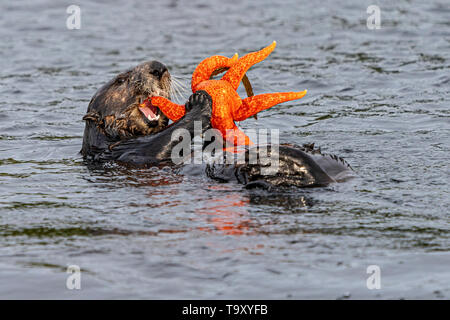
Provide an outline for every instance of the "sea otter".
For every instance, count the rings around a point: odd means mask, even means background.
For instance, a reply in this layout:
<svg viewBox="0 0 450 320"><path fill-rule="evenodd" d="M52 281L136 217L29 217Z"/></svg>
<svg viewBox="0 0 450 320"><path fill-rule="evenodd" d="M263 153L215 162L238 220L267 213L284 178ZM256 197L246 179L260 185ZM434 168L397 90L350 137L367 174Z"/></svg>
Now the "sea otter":
<svg viewBox="0 0 450 320"><path fill-rule="evenodd" d="M191 96L185 107L190 111L185 117L176 123L168 125L169 119L157 108L149 104L142 106L141 102L149 97L156 96L170 97L171 83L171 78L166 66L158 61L151 61L140 64L134 68L120 74L100 88L94 95L89 104L87 112L83 119L86 123L81 153L87 161L101 161L116 160L124 163L139 164L155 164L165 161L170 162L170 150L177 142L171 140L173 132L179 128L190 129L191 134L194 134L193 120L202 120L205 130L210 128L210 105L205 101L211 98L204 92Z"/></svg>
<svg viewBox="0 0 450 320"><path fill-rule="evenodd" d="M171 90L171 77L166 66L158 61L149 61L141 64L117 76L98 90L90 101L87 112L83 119L86 123L81 153L87 161L96 162L115 161L131 165L143 165L174 164L171 158L172 150L180 141L173 138L173 133L178 129L186 129L192 137L199 133L194 127L194 121L201 121L201 134L211 128L212 99L206 91L198 91L191 96L185 104L186 114L178 121L169 125L169 120L159 109L150 103L142 104L148 97L161 96L169 99ZM248 188L258 187L267 188L282 186L313 187L324 186L347 179L352 171L349 165L341 158L331 155L325 155L311 145L298 146L284 145L276 147L276 151L269 150L268 154L276 152L279 159L278 171L271 175L262 174L264 165L248 161L248 156L254 149L246 148L246 163L234 164L208 164L205 168L206 173L210 178L224 182L233 180L243 184Z"/></svg>

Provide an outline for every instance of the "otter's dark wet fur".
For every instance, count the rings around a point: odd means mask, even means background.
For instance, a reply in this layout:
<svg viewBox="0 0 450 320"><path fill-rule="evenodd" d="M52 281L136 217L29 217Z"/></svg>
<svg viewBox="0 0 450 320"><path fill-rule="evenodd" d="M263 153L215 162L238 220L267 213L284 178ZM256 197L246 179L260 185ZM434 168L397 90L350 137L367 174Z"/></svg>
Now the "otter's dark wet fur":
<svg viewBox="0 0 450 320"><path fill-rule="evenodd" d="M261 164L270 162L259 161L253 165L249 159L252 148L245 149L245 162L241 164L212 164L207 166L206 171L207 175L211 178L221 182L228 182L233 180L245 185L247 189L256 188L272 189L275 187L323 187L335 182L342 182L353 177L353 172L350 165L343 158L321 152L320 148L315 148L313 144L305 144L301 146L289 144L277 145L278 159L278 171L274 174L268 175L262 174L262 168L270 166ZM275 152L270 145L267 149L267 157L272 157ZM258 159L260 156L259 150L255 150L258 154Z"/></svg>
<svg viewBox="0 0 450 320"><path fill-rule="evenodd" d="M192 137L199 133L194 128L194 121L201 121L201 134L212 127L210 122L212 106L212 99L206 91L198 91L191 96L186 104L186 115L174 123L168 126L168 119L158 110L159 117L158 121L149 121L139 109L139 103L149 96L162 96L170 99L170 76L165 66L157 61L142 63L134 68L119 75L98 90L90 102L87 113L84 117L86 124L81 152L84 158L92 162L116 161L129 165L144 165L173 164L171 159L172 149L180 142L171 138L176 129L187 129ZM343 159L333 155L324 154L312 145L295 146L291 145L279 145L278 148L279 170L274 175L263 175L261 162L253 164L248 161L251 148L245 150L246 161L242 164L214 164L206 166L206 173L210 178L224 182L235 180L249 188L259 187L267 189L286 186L309 187L326 186L334 182L341 182L352 176L350 167ZM275 151L269 149L268 156Z"/></svg>

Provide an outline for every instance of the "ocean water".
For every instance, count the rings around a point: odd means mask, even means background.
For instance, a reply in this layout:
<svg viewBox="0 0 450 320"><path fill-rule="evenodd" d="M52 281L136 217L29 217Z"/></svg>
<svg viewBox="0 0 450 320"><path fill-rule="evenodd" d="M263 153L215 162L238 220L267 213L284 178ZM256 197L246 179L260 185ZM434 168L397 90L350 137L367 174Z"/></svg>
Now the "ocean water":
<svg viewBox="0 0 450 320"><path fill-rule="evenodd" d="M81 9L81 29L69 30L66 25L68 3L40 0L36 1L2 1L0 9L0 298L238 299L295 299L302 298L353 299L450 298L449 148L450 142L450 6L448 1L330 1L310 2L288 1L278 5L270 1L121 1L77 2ZM358 176L354 180L325 188L272 192L243 189L241 185L216 183L203 174L191 175L178 174L169 168L127 169L116 166L89 168L79 155L84 127L82 118L95 91L121 71L148 60L161 60L186 86L195 67L205 56L244 54L269 44L276 39L277 50L247 73L256 93L309 89L304 99L280 105L259 114L259 119L242 121L239 127L279 129L281 142L300 144L313 142L323 150L346 158ZM81 290L68 290L66 284L70 264L81 267ZM381 29L367 28L367 6L374 4L380 6ZM372 265L379 266L381 289L367 288L367 268Z"/></svg>

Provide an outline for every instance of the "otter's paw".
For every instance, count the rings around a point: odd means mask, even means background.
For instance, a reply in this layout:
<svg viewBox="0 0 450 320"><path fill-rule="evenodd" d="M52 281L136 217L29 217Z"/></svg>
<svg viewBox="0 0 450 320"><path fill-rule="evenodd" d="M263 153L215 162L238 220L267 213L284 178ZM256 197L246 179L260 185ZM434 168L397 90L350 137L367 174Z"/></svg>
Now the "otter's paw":
<svg viewBox="0 0 450 320"><path fill-rule="evenodd" d="M190 96L188 102L186 102L185 107L186 112L188 112L192 110L193 109L203 109L210 110L212 107L212 100L211 96L205 91L201 90L196 92Z"/></svg>

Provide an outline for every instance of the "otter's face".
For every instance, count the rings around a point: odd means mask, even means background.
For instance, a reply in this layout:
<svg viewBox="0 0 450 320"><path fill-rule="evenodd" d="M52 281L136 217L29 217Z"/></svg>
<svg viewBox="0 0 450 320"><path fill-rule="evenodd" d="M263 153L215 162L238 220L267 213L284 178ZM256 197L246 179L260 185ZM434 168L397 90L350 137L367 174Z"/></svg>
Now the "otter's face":
<svg viewBox="0 0 450 320"><path fill-rule="evenodd" d="M160 96L170 99L171 78L166 66L159 62L155 61L151 61L139 65L132 69L120 74L96 92L89 105L87 114L83 119L87 121L94 121L99 129L109 137L115 140L135 136L146 135L158 132L164 129L168 124L168 118L156 107L147 101L142 104L147 98L154 96Z"/></svg>

